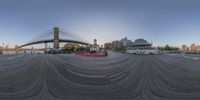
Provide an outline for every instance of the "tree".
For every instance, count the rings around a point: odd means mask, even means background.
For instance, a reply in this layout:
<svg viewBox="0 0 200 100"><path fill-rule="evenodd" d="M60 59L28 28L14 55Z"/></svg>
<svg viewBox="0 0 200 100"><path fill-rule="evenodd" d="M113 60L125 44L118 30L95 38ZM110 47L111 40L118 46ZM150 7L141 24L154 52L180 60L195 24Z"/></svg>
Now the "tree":
<svg viewBox="0 0 200 100"><path fill-rule="evenodd" d="M166 50L171 50L172 49L168 44L163 48Z"/></svg>
<svg viewBox="0 0 200 100"><path fill-rule="evenodd" d="M77 49L81 47L77 44L75 43L67 43L69 44L65 44L61 51L64 53L68 52L69 53L73 52Z"/></svg>
<svg viewBox="0 0 200 100"><path fill-rule="evenodd" d="M170 51L178 51L179 49L179 47L177 47L169 46L168 44L163 48L162 49Z"/></svg>

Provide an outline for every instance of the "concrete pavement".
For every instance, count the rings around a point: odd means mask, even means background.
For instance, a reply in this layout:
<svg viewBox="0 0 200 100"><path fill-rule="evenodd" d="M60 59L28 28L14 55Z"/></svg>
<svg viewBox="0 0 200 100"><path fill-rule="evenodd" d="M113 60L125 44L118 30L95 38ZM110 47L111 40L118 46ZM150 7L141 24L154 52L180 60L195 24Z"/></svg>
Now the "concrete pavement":
<svg viewBox="0 0 200 100"><path fill-rule="evenodd" d="M190 59L194 56L186 57L181 55L135 55L116 53L114 53L107 57L84 57L71 54L67 55L60 54L58 55L0 55L0 100L200 100L200 59Z"/></svg>

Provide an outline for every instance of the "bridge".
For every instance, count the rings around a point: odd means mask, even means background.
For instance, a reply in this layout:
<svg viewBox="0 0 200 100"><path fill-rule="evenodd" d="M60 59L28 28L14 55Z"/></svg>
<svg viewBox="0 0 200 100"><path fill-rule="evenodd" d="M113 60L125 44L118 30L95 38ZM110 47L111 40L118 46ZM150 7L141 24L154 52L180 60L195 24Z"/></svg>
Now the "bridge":
<svg viewBox="0 0 200 100"><path fill-rule="evenodd" d="M81 38L77 35L69 31L63 29L57 28L59 27L54 27L53 30L50 30L44 33L43 33L39 36L35 38L29 42L18 47L20 48L36 44L44 43L45 45L45 50L47 47L47 43L53 42L53 47L54 49L58 49L60 48L59 43L62 42L76 43L85 45L89 45L89 43L85 40Z"/></svg>

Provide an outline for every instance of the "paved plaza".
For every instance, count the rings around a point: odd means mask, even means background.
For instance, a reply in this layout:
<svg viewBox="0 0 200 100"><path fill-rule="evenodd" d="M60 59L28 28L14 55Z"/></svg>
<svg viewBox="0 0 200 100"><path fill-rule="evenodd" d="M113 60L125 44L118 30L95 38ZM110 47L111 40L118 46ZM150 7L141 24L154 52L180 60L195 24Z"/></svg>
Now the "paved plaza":
<svg viewBox="0 0 200 100"><path fill-rule="evenodd" d="M32 54L4 55L0 55L0 100L200 100L200 56L198 55L175 54L155 55L135 55L119 53L113 53L106 57L85 57L72 54L61 54L55 55L51 54L43 55Z"/></svg>

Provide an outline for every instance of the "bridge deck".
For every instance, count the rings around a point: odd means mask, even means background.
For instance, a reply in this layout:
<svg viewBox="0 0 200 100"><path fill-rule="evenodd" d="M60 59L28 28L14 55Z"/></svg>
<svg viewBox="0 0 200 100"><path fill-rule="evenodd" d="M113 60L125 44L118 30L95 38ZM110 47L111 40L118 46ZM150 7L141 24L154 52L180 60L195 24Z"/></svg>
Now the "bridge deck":
<svg viewBox="0 0 200 100"><path fill-rule="evenodd" d="M25 44L21 46L18 47L20 48L31 45L42 43L47 43L55 41L52 39L48 39L50 40L45 40L37 41ZM69 42L82 44L89 45L89 43L84 42L80 41L70 40L59 39L59 42Z"/></svg>

